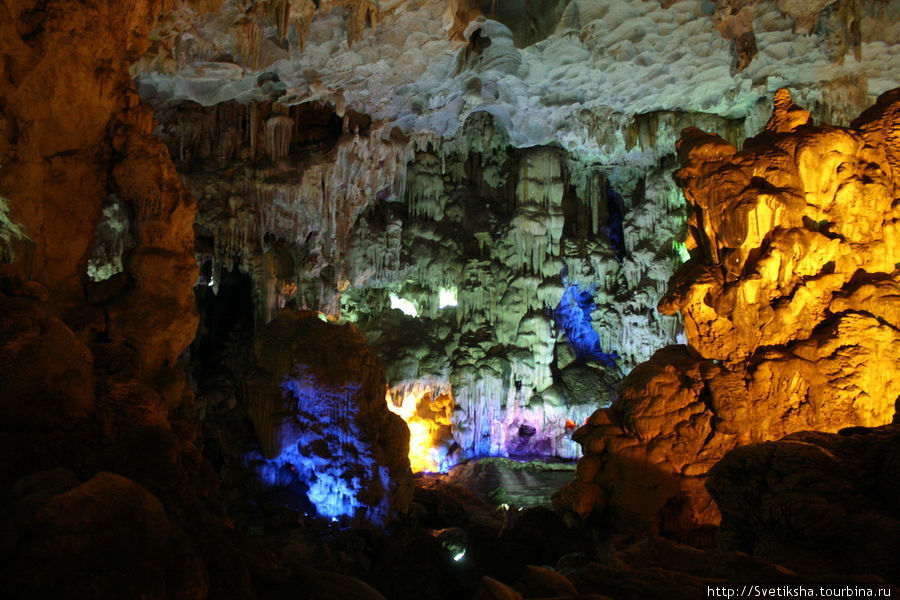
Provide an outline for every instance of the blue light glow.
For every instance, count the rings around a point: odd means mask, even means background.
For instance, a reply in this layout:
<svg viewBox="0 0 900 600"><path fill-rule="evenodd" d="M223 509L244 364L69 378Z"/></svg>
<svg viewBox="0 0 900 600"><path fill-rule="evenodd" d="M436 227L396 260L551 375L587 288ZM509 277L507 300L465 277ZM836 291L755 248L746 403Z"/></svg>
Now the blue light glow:
<svg viewBox="0 0 900 600"><path fill-rule="evenodd" d="M390 481L387 469L376 465L370 446L357 425L359 406L356 400L359 393L359 385L345 384L341 390L326 389L312 377L302 373L296 373L281 384L284 396L296 400L296 410L284 417L292 422L282 430L291 438L284 451L277 457L257 465L256 472L269 489L284 489L299 482L307 497L320 516L335 522L341 517L359 517L373 523L383 523L389 509L386 492L378 506L367 506L359 498L364 492L371 498L373 488L387 489Z"/></svg>
<svg viewBox="0 0 900 600"><path fill-rule="evenodd" d="M593 298L594 284L587 290L581 289L577 284L568 284L558 305L554 312L556 324L566 332L569 343L576 353L576 360L580 362L595 361L611 367L615 366L618 355L614 352L610 354L603 351L598 334L593 328L591 314L596 308Z"/></svg>

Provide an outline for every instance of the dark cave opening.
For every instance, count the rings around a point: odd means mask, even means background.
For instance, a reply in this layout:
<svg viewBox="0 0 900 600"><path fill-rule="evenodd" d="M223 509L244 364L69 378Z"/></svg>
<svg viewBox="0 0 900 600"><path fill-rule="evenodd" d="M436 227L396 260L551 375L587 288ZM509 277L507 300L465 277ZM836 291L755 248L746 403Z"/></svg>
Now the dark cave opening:
<svg viewBox="0 0 900 600"><path fill-rule="evenodd" d="M235 269L228 271L221 268L217 274L211 274L211 278L206 285L198 285L195 289L198 311L200 318L196 337L191 347L192 372L200 379L213 375L222 365L230 364L230 356L242 345L252 339L254 328L254 310L253 283L249 276Z"/></svg>
<svg viewBox="0 0 900 600"><path fill-rule="evenodd" d="M624 201L621 195L611 187L607 187L607 218L604 226L604 230L615 252L616 257L620 262L626 257L626 250L624 238L624 218L625 210Z"/></svg>

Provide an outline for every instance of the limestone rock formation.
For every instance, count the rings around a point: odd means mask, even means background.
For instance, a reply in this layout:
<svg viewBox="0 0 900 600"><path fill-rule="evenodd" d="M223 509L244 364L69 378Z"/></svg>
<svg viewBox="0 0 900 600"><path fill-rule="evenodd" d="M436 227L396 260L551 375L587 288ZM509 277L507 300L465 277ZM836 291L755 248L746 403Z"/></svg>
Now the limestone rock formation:
<svg viewBox="0 0 900 600"><path fill-rule="evenodd" d="M439 147L386 134L384 129L341 121L329 106L309 103L288 107L275 102L222 103L210 108L170 101L159 109L162 133L188 186L199 199L197 256L203 282L216 294L220 281L234 269L252 278L255 323L262 327L280 307L311 308L356 323L386 365L393 403L409 414L419 411L436 455L428 470L441 470L461 456L493 454L576 456L566 423L582 423L597 403L609 403L622 372L650 356L652 349L676 341L678 319L660 316L654 309L680 256L672 242L683 230L683 205L659 168L648 172L594 164L552 148L513 149L501 122L489 112L476 112L454 138ZM278 156L262 151L263 124L277 116L293 132ZM395 305L416 313L416 319L398 316ZM434 410L426 399L446 398Z"/></svg>
<svg viewBox="0 0 900 600"><path fill-rule="evenodd" d="M129 479L107 472L100 472L82 485L70 470L42 471L16 484L17 496L1 520L4 559L0 587L5 598L62 597L84 598L95 597L105 598L204 599L209 591L207 573L194 545L177 524L170 521L162 504L144 488Z"/></svg>
<svg viewBox="0 0 900 600"><path fill-rule="evenodd" d="M702 482L709 467L732 446L787 434L799 428L881 423L890 417L896 359L896 96L887 96L849 130L813 128L806 120L828 115L841 124L897 82L897 2L558 0L540 3L523 0L139 0L134 2L0 1L0 263L0 315L0 560L4 594L14 596L167 597L282 597L299 581L311 595L380 597L356 579L297 568L290 583L264 552L238 552L236 528L225 515L210 464L246 439L223 429L201 438L203 411L211 407L245 430L244 407L232 364L206 374L226 381L196 406L185 365L241 354L186 352L198 326L194 285L202 305L230 278L245 295L223 309L248 310L233 320L260 333L251 409L264 448L247 460L268 488L296 494L334 520L349 512L377 520L404 509L410 494L402 423L385 408L385 395L413 398L415 419L448 458L488 453L578 455L569 432L590 417L577 436L588 452L563 498L579 515L608 505L617 519L673 531L717 520ZM503 540L487 526L477 558L510 570L553 556L569 541L561 517L545 509L510 525ZM532 594L602 593L622 570L597 568L585 584L533 569L523 585ZM681 181L691 197L688 247L682 246L685 206L669 176L675 132L686 125L719 130L728 143L699 136L684 142ZM305 317L274 317L280 308L307 308L355 322L379 355L391 358L386 381L361 335ZM418 547L434 558L430 591L465 577L450 576L436 536L408 545L404 569L415 569ZM692 257L662 308L687 315L689 350L653 351L680 338L679 319L656 310L667 280L687 253ZM787 85L810 114L782 95L770 126L740 154L734 149L765 120L764 97ZM665 574L636 593L654 594L674 580L696 592L700 578ZM260 501L252 508L294 528L301 514ZM616 396L615 386L631 371L618 405L590 415ZM311 339L340 348L338 356L317 350ZM338 551L326 570L346 568ZM219 331L203 343L236 340ZM420 314L414 325L393 306ZM738 194L704 194L710 184Z"/></svg>
<svg viewBox="0 0 900 600"><path fill-rule="evenodd" d="M610 387L657 348L678 340L679 322L655 309L680 256L684 205L668 177L676 131L689 125L718 130L737 145L764 119L764 96L777 85L792 84L814 111L846 121L892 81L889 66L896 59L891 32L880 25L896 8L840 7L842 28L811 28L808 23L830 18L833 8L784 2L777 8L752 0L715 3L618 1L494 2L415 2L227 0L179 3L164 14L152 36L154 44L134 68L141 97L152 104L162 125L159 131L199 207L197 259L203 282L214 290L233 268L252 278L257 325L265 324L283 306L318 310L356 322L385 362L394 399L415 388L431 442L441 447L434 465L461 456L519 453L576 456L579 448L568 440L569 423L581 424L595 405L611 401ZM392 295L417 309L426 339L384 340ZM453 396L452 441L443 429L448 401L433 411L425 398L445 398ZM587 335L564 328L558 310L569 305L585 316L576 320ZM570 346L586 339L604 359L592 365ZM853 70L839 64L851 47L860 52ZM457 307L451 316L439 298L455 292ZM808 83L809 68L816 68L817 83Z"/></svg>
<svg viewBox="0 0 900 600"><path fill-rule="evenodd" d="M711 470L707 485L722 513L720 541L727 548L748 552L800 572L825 574L874 573L896 583L900 575L899 547L900 533L897 474L900 469L900 426L889 425L879 428L849 428L834 434L815 432L795 433L780 440L734 449Z"/></svg>
<svg viewBox="0 0 900 600"><path fill-rule="evenodd" d="M900 180L895 165L896 139L890 119L897 109L897 93L887 94L850 129L810 125L808 113L795 105L785 90L776 94L774 112L764 131L746 142L741 152L716 136L689 129L678 144L683 166L675 175L690 205L688 247L692 257L671 280L670 293L659 306L662 312L682 311L689 347L676 346L663 349L625 378L619 399L611 408L597 412L575 435L586 451L583 482L601 487L615 523L627 528L685 534L719 522L719 513L702 484L710 468L733 447L777 438L802 430L836 431L849 426L878 426L892 421L900 386L895 375L900 346L892 299L900 292L896 266L900 261L897 202Z"/></svg>
<svg viewBox="0 0 900 600"><path fill-rule="evenodd" d="M884 593L889 589L883 580L873 575L797 574L782 566L736 551L702 550L673 542L667 539L650 537L636 540L627 536L612 536L591 561L584 553L573 552L560 557L554 567L528 565L517 577L508 580L487 576L480 580L475 598L491 600L519 600L526 598L537 600L600 600L612 598L619 600L642 600L647 598L690 599L705 595L726 594L728 588L741 592L746 582L753 582L746 588L750 593L762 590L768 595L790 592L806 595L819 592L821 587L834 591L849 589L860 595Z"/></svg>
<svg viewBox="0 0 900 600"><path fill-rule="evenodd" d="M879 94L895 86L897 5L890 2L823 2L724 0L713 3L697 0L650 2L639 0L548 0L538 3L522 0L409 1L331 0L326 2L273 0L186 2L167 12L153 35L154 43L135 69L146 98L155 102L191 100L205 106L232 100L244 103L276 98L288 105L319 101L369 116L412 137L423 136L437 143L454 135L473 111L489 109L507 123L515 147L537 146L552 140L568 151L618 164L652 165L669 150L665 144L629 147L625 130L640 118L653 114L697 114L741 120L747 132L754 133L768 106L759 102L779 86L790 85L818 116L832 112L843 126ZM280 85L257 86L257 76L266 70L277 73ZM848 78L857 78L859 95L839 84Z"/></svg>
<svg viewBox="0 0 900 600"><path fill-rule="evenodd" d="M412 491L408 458L408 433L402 420L386 408L383 369L353 326L325 323L312 311L293 312L284 311L258 333L254 342L254 365L257 371L247 383L248 409L262 447L262 459L251 457L266 483L272 487L300 487L321 516L332 518L347 516L380 524L406 510Z"/></svg>
<svg viewBox="0 0 900 600"><path fill-rule="evenodd" d="M158 598L175 588L192 598L227 589L237 596L247 593L245 562L236 558L208 469L199 448L192 395L180 360L198 326L193 289L198 273L193 249L195 205L175 170L164 144L153 136L153 110L138 98L128 67L150 46L149 34L166 2L84 2L54 1L42 3L0 2L3 76L0 80L0 259L15 263L0 272L3 418L1 483L5 490L17 479L45 469L68 467L86 484L48 501L54 512L24 515L20 531L23 547L3 546L3 564L12 566L24 547L32 564L18 563L31 579L15 593L43 597L48 585L71 590L73 596L122 598L141 588ZM123 571L86 576L108 558ZM178 529L194 541L166 541ZM185 561L169 570L167 554ZM47 580L41 584L33 568L39 564ZM203 582L204 570L215 575ZM234 558L226 570L219 565Z"/></svg>
<svg viewBox="0 0 900 600"><path fill-rule="evenodd" d="M77 429L88 424L95 408L93 357L90 351L59 318L49 298L48 289L34 281L23 281L22 275L10 265L1 265L0 273L0 361L4 367L0 371L0 410L2 414L2 451L7 458L19 456L19 460L4 460L0 466L1 480L9 482L36 470L58 466L59 457L43 449L49 439L55 439L57 445L72 450L79 437Z"/></svg>

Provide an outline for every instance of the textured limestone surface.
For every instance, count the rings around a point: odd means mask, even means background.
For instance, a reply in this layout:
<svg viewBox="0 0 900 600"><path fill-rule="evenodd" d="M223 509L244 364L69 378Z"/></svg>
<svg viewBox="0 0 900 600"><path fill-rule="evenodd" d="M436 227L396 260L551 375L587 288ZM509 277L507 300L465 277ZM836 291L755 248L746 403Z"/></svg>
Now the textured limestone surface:
<svg viewBox="0 0 900 600"><path fill-rule="evenodd" d="M214 289L233 268L252 277L256 322L264 325L281 306L313 309L356 322L383 359L397 412L417 413L428 464L441 468L461 457L489 454L550 454L573 458L581 452L569 435L595 408L611 402L622 376L680 335L680 322L656 311L669 277L684 258L685 205L670 179L675 138L685 126L718 131L735 146L762 127L774 89L785 85L820 118L844 125L879 94L897 84L896 3L840 3L653 1L475 2L219 0L176 4L164 14L152 35L153 45L134 65L138 90L162 122L157 130L197 202L199 280ZM116 272L119 252L133 242L109 200L101 240L112 260L93 267L95 273ZM389 313L395 306L419 313L417 324ZM395 336L390 327L402 327L418 335ZM454 297L456 308L446 308L443 297Z"/></svg>
<svg viewBox="0 0 900 600"><path fill-rule="evenodd" d="M900 388L896 374L900 343L894 310L898 287L898 172L896 160L898 92L886 93L849 128L810 125L808 114L783 90L776 94L773 115L760 135L746 141L741 152L717 136L688 129L678 145L683 167L675 173L689 203L689 260L674 276L660 311L683 313L688 345L660 349L650 361L636 367L624 381L618 402L598 412L574 435L585 449L576 485L589 487L568 504L584 512L608 507L613 520L624 528L685 533L718 523L721 515L702 484L710 468L733 447L778 438L800 430L836 431L849 426L878 426L892 421Z"/></svg>
<svg viewBox="0 0 900 600"><path fill-rule="evenodd" d="M199 439L198 413L184 375L185 352L198 326L192 287L249 277L256 325L263 326L285 305L356 321L390 371L365 394L390 446L406 433L384 407L385 382L396 397L426 386L415 412L438 414L455 426L447 451L576 454L569 431L591 416L578 435L587 452L563 497L578 514L609 504L618 519L678 531L717 520L702 477L728 448L805 428L884 423L896 394L896 258L897 103L887 97L847 130L807 127L805 112L782 95L767 132L734 151L763 126L774 90L786 85L816 119L841 125L898 82L897 2L552 1L537 12L531 2L352 0L0 1L0 262L0 327L0 557L5 595L33 598L66 588L70 597L268 597L285 595L380 597L354 578L296 566L290 583L262 551L240 552ZM357 393L340 385L329 393L326 370L276 375L272 398L310 399L309 389L332 395L301 423L326 443L289 444L319 469L324 454L345 453L347 472L320 475L335 486L365 484L357 497L376 507L404 496L358 459L369 450L344 446L356 432L327 426ZM663 595L674 587L695 593L706 581L690 573L597 566L569 581L532 568L519 586L529 595L595 593L626 579L616 595ZM514 522L494 559L519 569L525 560L507 558L518 548L543 565L546 547L569 534L559 516L545 510L541 528ZM726 142L692 134L679 180L690 197L686 207L671 182L672 144L684 126L719 131ZM662 309L683 311L690 350L653 350L678 339L679 321L656 310L680 252L692 256ZM259 454L260 474L297 481L290 464L274 468ZM429 559L402 563L443 569L438 540L428 537ZM260 428L270 452L283 442L281 420ZM405 470L401 449L384 450L389 471ZM591 413L614 398L616 384L631 371L614 409ZM344 552L322 558L335 573L346 568ZM278 507L273 518L296 527L298 514ZM278 364L277 348L266 348L262 367ZM709 187L740 192L738 200L705 192ZM658 554L698 562L666 545ZM391 304L421 314L414 323ZM698 567L725 577L713 560ZM652 547L635 564L653 563Z"/></svg>
<svg viewBox="0 0 900 600"><path fill-rule="evenodd" d="M196 207L169 158L165 145L153 136L153 110L139 99L129 72L130 64L147 50L157 15L171 6L166 2L59 2L0 2L0 99L0 256L5 264L0 269L0 386L2 393L0 484L4 491L46 469L69 468L83 485L52 498L15 500L4 493L4 514L16 510L2 549L4 589L12 597L49 597L67 588L73 597L171 597L198 598L229 588L238 597L249 590L246 569L226 534L228 524L218 505L216 487L197 443L198 425L180 357L193 339L197 324L193 287L197 278L193 230ZM98 270L109 277L100 282L88 276Z"/></svg>
<svg viewBox="0 0 900 600"><path fill-rule="evenodd" d="M534 4L525 2L331 0L325 2L273 0L247 2L231 0L182 6L168 14L155 33L155 44L138 65L143 94L155 103L176 99L211 105L234 99L244 103L275 97L289 105L318 101L334 105L341 115L352 110L398 127L403 133L440 139L452 136L473 111L492 112L519 148L554 141L570 151L651 165L667 146L629 143L627 130L637 115L681 111L746 119L746 132L754 133L765 117L766 98L778 88L788 86L820 116L843 126L881 93L896 86L898 5L892 2L800 2L745 0L713 3L702 1L582 0ZM258 86L255 74L264 70L277 74L280 81ZM674 143L678 131L663 127L658 130Z"/></svg>
<svg viewBox="0 0 900 600"><path fill-rule="evenodd" d="M655 309L671 273L682 259L674 240L684 235L684 206L665 168L640 169L580 161L558 148L515 149L489 113L475 114L447 146L415 150L406 139L382 138L383 130L359 117L359 128L349 133L328 106L287 107L270 102L244 106L230 102L208 108L173 102L156 112L163 123L158 132L169 148L188 187L198 199L197 258L201 265L201 282L216 294L223 279L234 270L251 277L255 322L262 327L280 307L309 308L356 323L383 360L397 412L431 412L421 418L435 451L430 471L466 456L496 454L576 456L577 446L569 440L570 431L599 405L610 403L623 372L649 357L655 348L677 341L679 319L660 315ZM288 125L289 143L277 156L265 148L265 124L273 118ZM451 397L432 409L432 399Z"/></svg>
<svg viewBox="0 0 900 600"><path fill-rule="evenodd" d="M385 381L382 367L353 326L324 323L315 313L284 311L258 333L254 341L254 364L256 372L247 383L248 410L261 444L262 457L250 457L265 482L274 487L306 486L305 494L321 516L332 518L346 516L379 523L406 511L412 491L408 458L408 433L401 419L388 410L384 400Z"/></svg>
<svg viewBox="0 0 900 600"><path fill-rule="evenodd" d="M798 432L780 440L734 449L711 470L707 486L722 513L721 544L730 549L751 553L799 572L831 574L859 572L873 573L895 583L900 575L900 563L897 558L900 527L897 499L900 495L896 477L900 464L898 449L900 429L896 424L876 428L849 428L834 434L819 432Z"/></svg>
<svg viewBox="0 0 900 600"><path fill-rule="evenodd" d="M144 488L130 479L108 472L101 472L82 484L73 473L65 469L37 472L17 485L13 502L5 513L2 525L4 551L10 553L2 568L3 582L0 586L6 598L27 598L30 594L48 598L60 597L60 590L65 589L67 596L77 598L206 598L209 591L208 575L193 543L180 527L170 521L161 502Z"/></svg>

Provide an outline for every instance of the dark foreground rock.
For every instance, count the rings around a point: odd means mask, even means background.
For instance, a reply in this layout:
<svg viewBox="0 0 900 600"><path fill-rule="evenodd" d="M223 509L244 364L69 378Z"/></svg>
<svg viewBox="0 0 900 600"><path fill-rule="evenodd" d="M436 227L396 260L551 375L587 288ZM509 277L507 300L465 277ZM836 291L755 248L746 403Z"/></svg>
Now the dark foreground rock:
<svg viewBox="0 0 900 600"><path fill-rule="evenodd" d="M737 449L728 454L712 469L707 486L723 515L720 536L722 546L754 554L804 573L874 573L894 583L900 581L900 424L874 428L850 428L837 433L801 432L780 440Z"/></svg>

